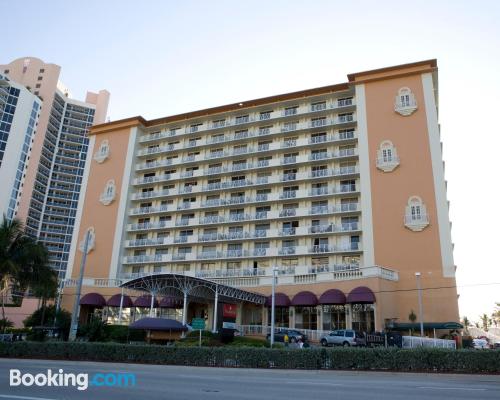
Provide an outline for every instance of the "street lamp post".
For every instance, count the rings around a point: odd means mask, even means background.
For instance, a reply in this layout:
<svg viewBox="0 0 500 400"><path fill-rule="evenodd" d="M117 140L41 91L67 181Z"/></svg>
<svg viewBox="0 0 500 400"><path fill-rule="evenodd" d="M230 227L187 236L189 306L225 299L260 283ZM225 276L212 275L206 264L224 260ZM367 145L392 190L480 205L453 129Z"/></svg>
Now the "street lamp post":
<svg viewBox="0 0 500 400"><path fill-rule="evenodd" d="M271 306L271 325L270 342L270 346L272 349L274 343L275 325L275 296L276 276L277 268L273 266L272 273L272 285Z"/></svg>
<svg viewBox="0 0 500 400"><path fill-rule="evenodd" d="M69 341L75 341L78 327L79 306L81 291L84 275L84 271L86 263L86 259L87 255L90 238L90 231L87 231L85 239L82 258L80 268L80 274L75 297L75 301L73 306L73 310L71 322L71 326L69 336Z"/></svg>
<svg viewBox="0 0 500 400"><path fill-rule="evenodd" d="M421 337L424 337L423 315L423 313L422 292L420 279L421 275L420 271L415 273L417 284L418 297L419 309L420 331Z"/></svg>

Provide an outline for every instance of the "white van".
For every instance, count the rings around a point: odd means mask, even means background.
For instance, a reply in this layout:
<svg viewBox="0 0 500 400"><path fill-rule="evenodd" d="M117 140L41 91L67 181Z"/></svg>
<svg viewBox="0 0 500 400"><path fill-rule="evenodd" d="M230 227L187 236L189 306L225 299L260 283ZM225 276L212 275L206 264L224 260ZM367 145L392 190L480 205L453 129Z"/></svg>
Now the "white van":
<svg viewBox="0 0 500 400"><path fill-rule="evenodd" d="M483 339L473 339L473 348L476 349L489 349L489 346L487 340Z"/></svg>

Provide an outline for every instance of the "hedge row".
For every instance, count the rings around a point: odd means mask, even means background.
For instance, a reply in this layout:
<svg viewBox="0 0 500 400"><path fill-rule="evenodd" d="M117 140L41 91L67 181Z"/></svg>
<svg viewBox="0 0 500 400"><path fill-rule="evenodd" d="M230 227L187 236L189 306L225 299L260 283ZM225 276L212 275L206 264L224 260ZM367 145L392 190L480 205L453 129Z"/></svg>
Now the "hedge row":
<svg viewBox="0 0 500 400"><path fill-rule="evenodd" d="M344 348L278 349L237 347L188 348L146 345L131 345L111 343L61 342L17 342L13 343L0 343L0 357L95 361L144 363L174 365L253 368L310 369L376 370L439 372L489 373L500 373L500 351L456 350L421 348L422 349Z"/></svg>

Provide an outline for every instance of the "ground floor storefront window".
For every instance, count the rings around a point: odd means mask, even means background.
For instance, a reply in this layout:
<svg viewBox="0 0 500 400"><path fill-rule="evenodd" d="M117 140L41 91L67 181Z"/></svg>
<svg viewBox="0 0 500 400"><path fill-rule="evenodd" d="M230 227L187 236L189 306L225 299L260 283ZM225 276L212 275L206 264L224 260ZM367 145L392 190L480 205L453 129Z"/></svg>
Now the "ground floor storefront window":
<svg viewBox="0 0 500 400"><path fill-rule="evenodd" d="M352 329L363 332L373 332L375 329L374 304L351 304L352 312Z"/></svg>
<svg viewBox="0 0 500 400"><path fill-rule="evenodd" d="M295 307L295 327L299 329L317 330L317 317L318 311L316 307L303 307L297 306L299 307Z"/></svg>
<svg viewBox="0 0 500 400"><path fill-rule="evenodd" d="M278 327L289 327L289 307L275 307L275 326ZM272 312L270 307L268 310L268 321L269 327L271 324L271 314Z"/></svg>
<svg viewBox="0 0 500 400"><path fill-rule="evenodd" d="M161 308L159 313L161 318L171 319L179 321L182 321L182 317L183 309L167 308Z"/></svg>
<svg viewBox="0 0 500 400"><path fill-rule="evenodd" d="M323 330L331 331L330 330L346 329L346 309L344 305L322 305L323 319Z"/></svg>
<svg viewBox="0 0 500 400"><path fill-rule="evenodd" d="M248 306L243 309L243 313L242 318L243 325L262 325L262 310L260 307L256 307ZM277 309L279 308L275 308L275 310Z"/></svg>
<svg viewBox="0 0 500 400"><path fill-rule="evenodd" d="M107 314L107 322L110 324L115 324L122 323L129 324L131 319L131 308L126 307L122 308L121 319L120 321L120 308L118 307L108 307Z"/></svg>

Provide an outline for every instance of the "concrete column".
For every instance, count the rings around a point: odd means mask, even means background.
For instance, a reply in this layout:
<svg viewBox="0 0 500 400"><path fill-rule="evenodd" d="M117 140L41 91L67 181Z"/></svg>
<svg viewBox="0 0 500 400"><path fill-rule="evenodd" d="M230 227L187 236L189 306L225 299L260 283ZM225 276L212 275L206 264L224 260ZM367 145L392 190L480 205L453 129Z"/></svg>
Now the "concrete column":
<svg viewBox="0 0 500 400"><path fill-rule="evenodd" d="M346 329L352 329L352 308L350 304L346 304Z"/></svg>
<svg viewBox="0 0 500 400"><path fill-rule="evenodd" d="M214 312L213 327L212 332L214 332L214 334L217 330L217 322L218 304L218 287L216 286L215 296L214 305Z"/></svg>
<svg viewBox="0 0 500 400"><path fill-rule="evenodd" d="M289 309L289 328L295 328L295 308L294 306L290 306Z"/></svg>
<svg viewBox="0 0 500 400"><path fill-rule="evenodd" d="M151 296L150 311L150 315L148 316L153 317L154 301L155 297L155 293L153 292L152 291Z"/></svg>
<svg viewBox="0 0 500 400"><path fill-rule="evenodd" d="M323 306L319 305L317 307L317 330L323 330L323 312L322 307Z"/></svg>
<svg viewBox="0 0 500 400"><path fill-rule="evenodd" d="M183 303L183 317L182 321L183 325L186 325L187 321L187 291L184 292Z"/></svg>
<svg viewBox="0 0 500 400"><path fill-rule="evenodd" d="M121 325L122 319L123 306L124 292L124 288L122 287L121 291L120 304L119 309L119 313L118 324Z"/></svg>
<svg viewBox="0 0 500 400"><path fill-rule="evenodd" d="M374 302L373 306L374 312L374 325L375 331L382 331L381 326L381 321L379 321L378 317L378 313L376 304Z"/></svg>
<svg viewBox="0 0 500 400"><path fill-rule="evenodd" d="M242 324L243 318L242 320L243 312L243 304L238 302L237 307L236 324L238 325L242 325Z"/></svg>
<svg viewBox="0 0 500 400"><path fill-rule="evenodd" d="M261 310L262 316L262 328L263 326L262 332L265 336L268 332L268 308L263 305Z"/></svg>

